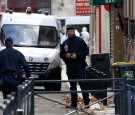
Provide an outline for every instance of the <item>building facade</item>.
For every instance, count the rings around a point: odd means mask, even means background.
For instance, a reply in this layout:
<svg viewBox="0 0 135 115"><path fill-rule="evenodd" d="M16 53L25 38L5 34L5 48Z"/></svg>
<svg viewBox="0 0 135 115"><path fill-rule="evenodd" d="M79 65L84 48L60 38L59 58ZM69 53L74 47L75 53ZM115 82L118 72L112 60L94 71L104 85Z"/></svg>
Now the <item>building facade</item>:
<svg viewBox="0 0 135 115"><path fill-rule="evenodd" d="M0 9L0 13L1 12L2 12L7 8L17 12L25 12L27 7L31 7L33 13L34 12L38 12L38 10L41 10L41 13L45 13L43 12L48 11L48 13L52 15L62 16L66 16L83 15L89 15L90 13L90 9L89 0L0 0L0 8L2 7L2 9Z"/></svg>
<svg viewBox="0 0 135 115"><path fill-rule="evenodd" d="M71 16L76 15L76 0L1 0L1 2L5 3L7 8L17 12L25 12L27 7L31 7L33 13L34 12L38 12L36 11L41 10L42 14L43 13L46 11L48 11L48 13L52 15L63 16Z"/></svg>
<svg viewBox="0 0 135 115"><path fill-rule="evenodd" d="M6 10L7 6L7 0L0 0L0 12L4 12Z"/></svg>

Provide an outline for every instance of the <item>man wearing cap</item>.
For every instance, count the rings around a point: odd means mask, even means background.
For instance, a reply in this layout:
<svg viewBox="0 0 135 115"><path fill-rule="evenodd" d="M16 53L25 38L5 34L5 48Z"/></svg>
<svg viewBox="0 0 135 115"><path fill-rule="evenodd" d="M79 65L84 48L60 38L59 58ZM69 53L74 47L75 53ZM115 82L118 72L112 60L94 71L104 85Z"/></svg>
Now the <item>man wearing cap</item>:
<svg viewBox="0 0 135 115"><path fill-rule="evenodd" d="M10 92L15 92L17 97L17 86L19 85L19 81L18 78L20 70L20 66L23 66L23 68L25 71L26 75L26 79L31 76L30 71L29 65L28 64L25 59L24 55L20 52L13 48L13 40L11 38L7 38L5 41L5 44L6 48L0 51L0 73L3 77L2 76L3 88L2 90L3 94L3 98L6 99L8 94L12 93Z"/></svg>
<svg viewBox="0 0 135 115"><path fill-rule="evenodd" d="M89 50L84 40L79 37L78 38L75 34L75 30L73 26L69 26L68 25L67 30L68 39L65 40L61 46L60 57L62 58L66 65L67 75L69 80L81 79L85 79L85 68L87 64L86 63L85 61L87 54L88 56ZM71 104L66 107L68 108L76 108L77 106L77 93L71 93L71 99L72 103ZM82 92L83 98L85 105L89 105L89 93L87 92ZM77 91L77 83L75 82L70 82L70 90L73 91ZM81 90L87 90L87 87L85 82L79 82L79 84L81 88Z"/></svg>

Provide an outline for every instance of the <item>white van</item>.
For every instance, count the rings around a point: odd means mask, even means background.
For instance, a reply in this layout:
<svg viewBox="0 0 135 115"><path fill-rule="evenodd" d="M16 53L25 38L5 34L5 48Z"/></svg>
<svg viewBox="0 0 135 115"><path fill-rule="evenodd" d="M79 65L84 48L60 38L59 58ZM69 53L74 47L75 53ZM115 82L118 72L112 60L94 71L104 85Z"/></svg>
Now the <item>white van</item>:
<svg viewBox="0 0 135 115"><path fill-rule="evenodd" d="M22 52L24 55L27 61L30 66L32 75L37 80L61 80L61 60L59 56L60 50L60 46L58 29L58 25L57 20L55 16L53 16L42 14L28 13L30 14L24 13L19 13L11 11L7 12L2 15L1 24L1 32L0 47L1 49L5 48L4 43L4 41L6 37L10 37L13 39L14 43L14 48ZM45 90L60 90L61 88L61 84L60 82L58 83L46 83L40 84L42 83L35 84L37 85L41 85L45 86Z"/></svg>
<svg viewBox="0 0 135 115"><path fill-rule="evenodd" d="M61 26L60 31L62 27L62 30L64 27L65 31L65 35L66 33L66 27L69 25L73 25L75 28L76 29L75 32L77 36L81 37L82 28L85 27L86 27L88 32L89 32L90 22L90 16L72 16L68 17L57 17L57 19L61 22ZM62 38L61 37L61 42L63 42Z"/></svg>

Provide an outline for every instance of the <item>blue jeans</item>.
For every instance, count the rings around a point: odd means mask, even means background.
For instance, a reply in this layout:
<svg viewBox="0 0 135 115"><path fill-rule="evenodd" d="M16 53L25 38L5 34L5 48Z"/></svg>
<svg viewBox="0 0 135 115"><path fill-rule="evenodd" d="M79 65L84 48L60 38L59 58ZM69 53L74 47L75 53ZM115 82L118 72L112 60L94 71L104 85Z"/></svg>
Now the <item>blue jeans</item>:
<svg viewBox="0 0 135 115"><path fill-rule="evenodd" d="M67 75L69 80L81 79L85 79L85 69L84 65L80 64L73 64L75 65L67 66ZM89 97L89 93L88 92L84 92L82 93L83 97L83 98L85 105L88 105L90 100ZM73 104L77 104L77 93L71 93L71 100ZM76 87L77 83L75 82L70 82L70 90L73 91L77 91L77 85ZM81 90L87 90L87 84L84 82L79 82L79 83Z"/></svg>

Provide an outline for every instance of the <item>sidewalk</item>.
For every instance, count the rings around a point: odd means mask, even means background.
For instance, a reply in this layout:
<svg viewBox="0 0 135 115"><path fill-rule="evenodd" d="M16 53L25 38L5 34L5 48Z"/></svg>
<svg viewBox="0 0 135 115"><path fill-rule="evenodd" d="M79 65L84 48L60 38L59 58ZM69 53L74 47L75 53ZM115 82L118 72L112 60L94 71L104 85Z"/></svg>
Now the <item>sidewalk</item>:
<svg viewBox="0 0 135 115"><path fill-rule="evenodd" d="M70 112L74 111L74 109L69 109L65 108L65 104L66 106L67 104L66 100L70 100L70 94L68 93L64 93L66 94L42 94L41 96L45 97L46 99L36 96L35 97L35 115L65 115ZM83 115L87 115L91 113L92 111L96 114L93 115L115 115L115 110L114 106L113 101L114 100L110 99L109 98L108 103L112 103L107 106L102 106L102 103L100 107L100 109L93 108L99 105L97 104L94 105L96 106L91 106L91 107L88 111L88 113L85 113L80 110L77 111L79 111L78 113L76 112L71 115L76 115L80 114ZM69 91L68 85L65 83L63 83L62 86L62 91ZM109 93L108 92L108 96L113 94ZM55 101L50 101L49 99L53 100Z"/></svg>
<svg viewBox="0 0 135 115"><path fill-rule="evenodd" d="M42 98L35 96L35 115L64 115L70 112L74 111L74 109L69 109L65 108L65 104L66 106L67 104L66 100L70 100L70 94L68 93L64 93L66 94L42 94L43 97L51 99L56 101L58 102L54 102L47 99ZM75 115L79 115L77 114L85 115L89 114L93 111L95 114L93 115L115 115L115 107L113 102L113 98L109 99L108 100L108 106L103 106L102 103L96 104L92 106L91 107L88 111L88 113L81 112L79 109L80 112L78 113L76 112L72 114ZM66 66L63 61L62 64L62 78L63 80L67 80L66 71ZM62 83L62 91L69 91L69 83ZM110 92L109 92L106 94L109 96L114 94ZM78 95L81 99L82 98L82 94L80 93L78 93ZM80 90L79 86L78 85L78 90ZM99 108L93 108L95 107L101 107ZM90 98L92 98L91 96Z"/></svg>
<svg viewBox="0 0 135 115"><path fill-rule="evenodd" d="M96 104L91 107L90 111L94 111L94 113L98 115L103 115L101 114L106 115L115 115L115 106L113 102L114 98L113 96L112 98L108 99L108 105L106 106L104 106ZM63 80L68 80L67 76L65 75L66 71L66 64L65 66L64 62L62 62L62 76L65 76L61 78L63 78ZM113 92L108 92L107 95L108 98L110 96L113 95ZM89 61L90 59L88 58L91 58L87 56L86 61L88 64L89 66L90 62ZM80 93L78 93L78 96L82 98L82 94ZM97 106L98 108L100 106L101 109L92 109ZM77 90L80 91L81 91L81 90L79 86L77 86ZM69 88L69 83L67 83L67 84ZM90 93L90 98L92 98L91 95ZM109 87L108 89L110 89Z"/></svg>

